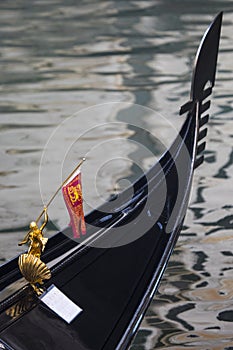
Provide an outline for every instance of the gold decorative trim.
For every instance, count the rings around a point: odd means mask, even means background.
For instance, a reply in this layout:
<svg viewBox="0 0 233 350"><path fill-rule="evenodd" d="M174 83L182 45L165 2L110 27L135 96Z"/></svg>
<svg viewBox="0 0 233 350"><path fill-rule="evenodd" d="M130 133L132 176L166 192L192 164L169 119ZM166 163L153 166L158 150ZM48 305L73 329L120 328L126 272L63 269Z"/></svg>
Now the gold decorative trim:
<svg viewBox="0 0 233 350"><path fill-rule="evenodd" d="M51 278L51 273L48 267L38 258L30 254L23 254L19 257L18 261L19 267L22 274L29 283L33 286L37 283L42 284L43 284L43 280L46 280Z"/></svg>
<svg viewBox="0 0 233 350"><path fill-rule="evenodd" d="M43 288L37 286L38 284L41 285L43 284L43 280L51 279L51 273L48 267L39 259L44 249L48 239L43 237L43 230L48 221L47 208L46 206L44 209L44 222L39 229L37 222L31 222L30 226L30 230L25 237L19 244L20 245L24 244L29 243L28 253L20 255L18 262L19 268L22 274L25 278L31 285L37 294L39 295L43 293Z"/></svg>

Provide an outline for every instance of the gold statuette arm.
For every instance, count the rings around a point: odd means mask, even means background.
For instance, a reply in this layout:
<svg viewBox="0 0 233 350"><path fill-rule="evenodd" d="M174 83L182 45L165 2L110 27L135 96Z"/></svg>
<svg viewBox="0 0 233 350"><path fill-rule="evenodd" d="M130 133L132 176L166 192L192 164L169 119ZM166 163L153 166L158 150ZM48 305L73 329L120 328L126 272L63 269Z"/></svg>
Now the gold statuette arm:
<svg viewBox="0 0 233 350"><path fill-rule="evenodd" d="M47 207L45 206L43 210L44 212L44 222L41 226L40 229L41 233L46 225L47 225L48 221Z"/></svg>
<svg viewBox="0 0 233 350"><path fill-rule="evenodd" d="M19 246L23 245L27 243L28 243L29 239L29 235L31 231L29 231L25 236L23 240L18 243Z"/></svg>
<svg viewBox="0 0 233 350"><path fill-rule="evenodd" d="M45 206L42 213L44 213L44 221L39 230L40 230L40 231L42 235L42 232L48 221L47 207ZM29 242L30 240L30 233L33 231L29 230L27 234L25 235L24 239L20 242L17 244L20 246Z"/></svg>

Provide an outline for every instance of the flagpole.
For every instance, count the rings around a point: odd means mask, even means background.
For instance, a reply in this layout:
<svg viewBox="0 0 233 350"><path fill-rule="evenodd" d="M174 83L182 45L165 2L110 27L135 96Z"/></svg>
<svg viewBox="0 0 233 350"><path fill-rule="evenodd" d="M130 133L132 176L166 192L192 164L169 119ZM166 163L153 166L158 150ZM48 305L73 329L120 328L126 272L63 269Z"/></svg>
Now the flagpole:
<svg viewBox="0 0 233 350"><path fill-rule="evenodd" d="M58 193L65 184L75 173L80 167L84 162L86 159L84 156L82 159L75 168L70 174L62 183L58 188L54 194L50 199L47 204L47 205L44 206L44 208L48 208L48 207L54 199ZM38 222L42 216L44 212L44 209L40 214L36 220L36 223L38 223Z"/></svg>

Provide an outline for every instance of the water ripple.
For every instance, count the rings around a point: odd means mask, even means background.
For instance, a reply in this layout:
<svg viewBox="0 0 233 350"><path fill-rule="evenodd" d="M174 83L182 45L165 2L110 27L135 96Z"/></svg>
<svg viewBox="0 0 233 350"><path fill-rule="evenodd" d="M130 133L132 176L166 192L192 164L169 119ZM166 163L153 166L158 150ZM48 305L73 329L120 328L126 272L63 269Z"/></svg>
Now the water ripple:
<svg viewBox="0 0 233 350"><path fill-rule="evenodd" d="M195 0L179 1L165 0L145 1L97 0L89 1L79 0L78 5L73 1L49 0L34 2L32 7L27 1L14 2L6 1L0 3L1 17L0 25L1 67L0 89L1 131L0 175L1 227L0 261L5 261L21 251L17 244L32 218L37 216L42 206L38 177L41 155L52 132L71 115L81 110L115 101L130 102L154 109L174 125L173 129L162 117L156 117L152 112L138 113L131 107L116 111L110 109L104 114L94 114L78 119L78 129L90 128L99 124L124 123L124 129L110 130L106 127L101 132L81 138L70 162L75 165L81 153L95 144L120 137L126 140L124 147L117 147L118 156L132 158L145 169L154 161L136 145L140 144L158 156L174 137L174 128L178 128L183 120L177 118L179 107L188 99L194 55L203 32L217 12L224 10L224 17L215 92L212 105L205 164L195 174L190 208L187 213L184 229L161 284L159 291L145 317L133 344L131 350L153 349L174 350L221 350L231 349L233 345L232 326L232 271L233 267L232 244L232 173L233 159L232 144L233 126L232 117L233 101L232 84L233 74L232 63L233 3L226 0ZM138 169L130 162L123 162L101 172L105 175L97 179L103 196L111 194L121 178L126 178L132 181L138 176ZM71 132L74 126L71 122L68 134L51 151L47 166L53 169L64 160L59 157L63 149L69 149L71 141ZM103 158L103 152L88 160L90 171L84 175L89 196L95 202L93 174ZM63 211L62 206L58 203L55 209L57 220ZM135 125L146 131L138 132ZM52 170L47 176L53 180ZM46 188L47 193L54 190Z"/></svg>

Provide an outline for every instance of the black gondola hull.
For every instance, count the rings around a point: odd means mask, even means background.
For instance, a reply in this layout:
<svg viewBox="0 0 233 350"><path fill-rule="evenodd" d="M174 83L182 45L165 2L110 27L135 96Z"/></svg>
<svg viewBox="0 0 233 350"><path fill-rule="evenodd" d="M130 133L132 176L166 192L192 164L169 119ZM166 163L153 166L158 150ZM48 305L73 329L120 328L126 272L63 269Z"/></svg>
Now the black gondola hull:
<svg viewBox="0 0 233 350"><path fill-rule="evenodd" d="M62 254L68 253L51 268L52 276L45 286L55 285L83 310L69 325L40 301L33 292L30 286L26 285L0 303L0 341L6 349L24 350L61 349L100 350L127 349L152 298L157 289L162 276L179 235L186 213L194 169L204 161L201 154L206 146L202 144L203 133L202 126L209 121L204 114L208 106L204 100L213 92L205 88L206 82L212 79L212 87L214 82L222 14L218 14L208 33L214 32L215 41L212 42L214 63L209 65L213 75L206 71L206 79L202 75L202 84L197 85L199 70L195 69L191 96L197 96L182 107L181 112L189 112L179 134L170 148L153 167L130 188L126 190L114 200L105 204L86 217L88 245L69 239L70 232L60 233L49 241L43 260L50 262ZM0 286L3 289L20 278L16 258L1 268ZM213 35L206 35L208 50L212 49L208 37L213 41ZM204 39L199 52L203 53L206 44Z"/></svg>

